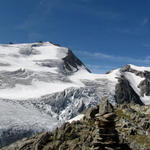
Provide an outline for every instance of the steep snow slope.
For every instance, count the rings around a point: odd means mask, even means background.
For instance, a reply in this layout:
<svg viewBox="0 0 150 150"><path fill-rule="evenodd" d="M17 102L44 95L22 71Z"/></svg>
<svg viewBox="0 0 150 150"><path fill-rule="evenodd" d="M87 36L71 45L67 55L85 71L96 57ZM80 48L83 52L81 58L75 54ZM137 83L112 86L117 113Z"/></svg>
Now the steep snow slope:
<svg viewBox="0 0 150 150"><path fill-rule="evenodd" d="M116 85L121 84L117 81L123 77L129 82L129 83L133 89L132 93L135 92L145 102L150 103L148 100L146 101L143 88L145 82L141 84L142 81L149 78L144 75L145 71L139 72L137 71L130 66L114 70L107 74L92 74L86 67L68 48L60 47L48 42L43 43L20 44L4 45L0 45L0 115L1 113L0 122L0 146L3 146L21 138L29 136L44 131L52 130L64 122L69 120L74 117L87 108L97 105L102 97L107 96L112 104L116 104L116 100L114 97L116 94ZM132 96L129 91L126 95ZM150 94L146 90L146 94Z"/></svg>

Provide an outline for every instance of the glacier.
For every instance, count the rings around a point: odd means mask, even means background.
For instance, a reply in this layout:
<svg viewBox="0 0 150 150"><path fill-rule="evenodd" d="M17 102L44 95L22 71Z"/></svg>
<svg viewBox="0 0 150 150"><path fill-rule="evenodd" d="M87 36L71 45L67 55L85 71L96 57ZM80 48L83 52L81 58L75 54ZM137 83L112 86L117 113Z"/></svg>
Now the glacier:
<svg viewBox="0 0 150 150"><path fill-rule="evenodd" d="M114 106L117 102L115 98L116 90L116 86L119 82L117 80L123 76L127 79L134 91L141 99L146 104L150 104L149 95L142 96L139 86L140 82L146 79L146 77L137 75L136 70L143 72L150 69L146 68L139 68L129 64L129 68L121 68L113 70L106 74L94 74L74 55L72 51L67 48L59 46L49 42L44 42L42 43L10 44L1 44L0 47L0 119L0 147L7 145L15 141L26 137L30 137L38 133L46 131L50 131L58 127L63 123L75 117L86 109L97 105L102 97L108 97L109 100Z"/></svg>

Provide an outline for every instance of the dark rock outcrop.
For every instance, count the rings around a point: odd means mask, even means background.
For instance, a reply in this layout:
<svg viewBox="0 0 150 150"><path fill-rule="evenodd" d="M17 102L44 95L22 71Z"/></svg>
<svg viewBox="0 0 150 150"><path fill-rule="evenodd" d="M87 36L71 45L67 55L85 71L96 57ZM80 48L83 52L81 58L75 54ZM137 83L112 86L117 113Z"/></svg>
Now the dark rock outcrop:
<svg viewBox="0 0 150 150"><path fill-rule="evenodd" d="M144 77L148 74L147 73L140 71L138 71L134 69L132 69L130 65L127 65L122 68L121 69L122 72L129 72L133 73L138 76L143 77Z"/></svg>
<svg viewBox="0 0 150 150"><path fill-rule="evenodd" d="M118 104L129 103L133 103L143 105L143 103L140 98L133 89L130 85L128 80L124 77L122 75L122 77L118 79L118 83L119 82L116 86L115 93L115 97L116 101Z"/></svg>
<svg viewBox="0 0 150 150"><path fill-rule="evenodd" d="M150 79L150 72L145 70L143 71L139 71L132 68L131 67L130 65L128 65L124 66L121 70L123 72L129 72L134 73L134 74L143 78L143 77L148 78Z"/></svg>
<svg viewBox="0 0 150 150"><path fill-rule="evenodd" d="M142 81L141 81L139 85L137 86L139 87L141 91L141 95L144 96L145 93L146 96L150 96L150 80L146 79Z"/></svg>
<svg viewBox="0 0 150 150"><path fill-rule="evenodd" d="M67 56L63 58L64 64L64 68L66 71L67 72L75 72L79 70L79 67L84 66L86 69L89 73L91 71L89 69L85 67L84 65L81 61L82 60L80 60L73 54L71 50L68 50L68 52Z"/></svg>

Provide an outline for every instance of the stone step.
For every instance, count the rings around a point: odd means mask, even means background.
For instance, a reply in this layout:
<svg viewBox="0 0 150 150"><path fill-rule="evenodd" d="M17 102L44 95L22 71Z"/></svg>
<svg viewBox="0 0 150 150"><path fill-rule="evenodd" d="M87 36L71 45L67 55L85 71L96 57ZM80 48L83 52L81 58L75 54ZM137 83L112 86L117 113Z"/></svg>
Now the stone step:
<svg viewBox="0 0 150 150"><path fill-rule="evenodd" d="M108 134L115 133L116 132L115 128L106 128L102 129L99 129L98 133L99 131L99 134Z"/></svg>
<svg viewBox="0 0 150 150"><path fill-rule="evenodd" d="M112 134L114 133L110 134L100 134L100 137L103 137L101 138L106 137L116 137L116 134Z"/></svg>
<svg viewBox="0 0 150 150"><path fill-rule="evenodd" d="M97 147L100 146L98 147L102 146L101 142L97 141L93 141L93 146L95 147Z"/></svg>
<svg viewBox="0 0 150 150"><path fill-rule="evenodd" d="M104 150L104 148L97 146L99 147L93 147L89 150Z"/></svg>
<svg viewBox="0 0 150 150"><path fill-rule="evenodd" d="M109 147L105 147L105 150L116 150L116 149Z"/></svg>
<svg viewBox="0 0 150 150"><path fill-rule="evenodd" d="M117 116L116 115L115 113L110 113L103 115L103 119L104 118L108 120L115 120L113 119Z"/></svg>
<svg viewBox="0 0 150 150"><path fill-rule="evenodd" d="M116 142L114 141L108 141L106 142L101 142L102 145L107 145L111 146L112 145L116 145Z"/></svg>
<svg viewBox="0 0 150 150"><path fill-rule="evenodd" d="M101 142L104 142L113 141L117 142L119 140L114 136L112 137L100 137L100 139L97 139ZM96 140L96 139L95 138L95 140Z"/></svg>
<svg viewBox="0 0 150 150"><path fill-rule="evenodd" d="M99 127L110 128L115 126L115 123L113 122L98 122L100 123L96 125Z"/></svg>
<svg viewBox="0 0 150 150"><path fill-rule="evenodd" d="M111 122L111 121L104 118L96 118L96 121L101 122Z"/></svg>

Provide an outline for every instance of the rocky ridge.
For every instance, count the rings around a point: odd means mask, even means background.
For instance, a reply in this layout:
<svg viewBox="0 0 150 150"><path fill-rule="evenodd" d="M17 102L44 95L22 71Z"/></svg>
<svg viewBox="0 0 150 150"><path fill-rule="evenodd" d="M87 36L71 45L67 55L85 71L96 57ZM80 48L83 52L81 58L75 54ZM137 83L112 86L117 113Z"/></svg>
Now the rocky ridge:
<svg viewBox="0 0 150 150"><path fill-rule="evenodd" d="M112 106L107 99L108 98L104 98L98 106L91 108L86 111L82 120L78 121L74 121L71 123L67 122L53 132L42 133L32 138L28 139L24 139L1 149L2 150L140 150L149 150L150 148L150 119L150 106L144 106L128 104Z"/></svg>

